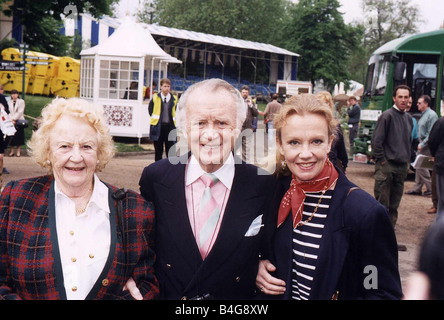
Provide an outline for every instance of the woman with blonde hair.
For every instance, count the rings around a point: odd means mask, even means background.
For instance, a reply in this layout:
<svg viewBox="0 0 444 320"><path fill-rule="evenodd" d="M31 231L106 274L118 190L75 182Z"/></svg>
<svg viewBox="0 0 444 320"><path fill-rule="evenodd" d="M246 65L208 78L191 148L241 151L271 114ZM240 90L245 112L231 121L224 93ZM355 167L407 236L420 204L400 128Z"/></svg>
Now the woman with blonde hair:
<svg viewBox="0 0 444 320"><path fill-rule="evenodd" d="M268 298L306 300L327 299L400 299L402 294L398 266L396 238L386 209L370 195L349 181L341 171L336 169L328 158L337 124L330 107L313 95L299 95L291 98L286 102L275 119L275 125L281 166L276 169L277 183L269 214L269 220L265 222L268 246L263 252L255 284Z"/></svg>
<svg viewBox="0 0 444 320"><path fill-rule="evenodd" d="M48 175L9 182L2 193L0 201L0 299L65 299L72 300L95 299L133 299L124 288L126 281L132 276L144 299L152 299L158 296L158 284L153 270L154 260L152 229L154 222L153 206L136 193L117 188L101 181L96 173L102 170L114 155L114 147L101 107L77 98L66 99L56 99L42 110L41 120L29 143L32 156L37 163L48 170Z"/></svg>

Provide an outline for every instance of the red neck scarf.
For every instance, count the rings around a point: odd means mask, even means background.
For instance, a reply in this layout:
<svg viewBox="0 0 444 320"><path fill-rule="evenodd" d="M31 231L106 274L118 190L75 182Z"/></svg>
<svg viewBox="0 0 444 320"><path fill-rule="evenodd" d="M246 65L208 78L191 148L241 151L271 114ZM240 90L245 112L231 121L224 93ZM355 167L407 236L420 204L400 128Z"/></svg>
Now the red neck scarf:
<svg viewBox="0 0 444 320"><path fill-rule="evenodd" d="M305 192L321 192L330 189L338 179L339 175L331 162L327 159L322 170L315 179L308 181L297 182L293 174L290 187L285 194L281 202L278 214L278 227L285 221L291 210L293 217L293 228L295 228L302 220L303 205L305 200Z"/></svg>

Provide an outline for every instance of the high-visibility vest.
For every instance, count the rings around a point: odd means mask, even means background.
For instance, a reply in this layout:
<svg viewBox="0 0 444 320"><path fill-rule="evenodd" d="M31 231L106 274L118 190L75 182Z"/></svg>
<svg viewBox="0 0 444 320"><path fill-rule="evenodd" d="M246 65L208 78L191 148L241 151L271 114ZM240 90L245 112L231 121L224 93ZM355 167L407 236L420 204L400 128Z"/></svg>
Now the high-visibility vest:
<svg viewBox="0 0 444 320"><path fill-rule="evenodd" d="M151 115L150 125L154 126L158 124L160 117L162 100L160 94L155 93L153 96L153 111ZM174 104L172 110L172 111L173 122L176 127L176 109L178 98L172 94L172 98L174 99Z"/></svg>

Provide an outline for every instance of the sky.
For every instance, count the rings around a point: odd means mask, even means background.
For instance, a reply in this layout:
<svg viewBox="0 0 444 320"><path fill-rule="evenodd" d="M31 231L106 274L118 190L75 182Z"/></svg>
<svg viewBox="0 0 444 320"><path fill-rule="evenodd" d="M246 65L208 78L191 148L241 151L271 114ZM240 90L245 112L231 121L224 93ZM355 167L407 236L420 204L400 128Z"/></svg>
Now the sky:
<svg viewBox="0 0 444 320"><path fill-rule="evenodd" d="M419 25L419 32L425 32L437 30L443 25L444 21L444 0L411 0L411 4L416 4L420 11L420 19L424 21ZM361 7L360 8L361 1L355 0L338 0L342 5L339 11L344 12L344 22L349 23L355 20L360 20L363 14Z"/></svg>
<svg viewBox="0 0 444 320"><path fill-rule="evenodd" d="M419 31L422 32L437 30L444 24L444 0L411 0L412 3L416 4L420 11L420 16L421 20L425 20L420 24ZM359 21L362 17L363 13L361 7L360 8L361 1L357 0L339 0L342 6L341 5L340 11L344 13L344 19L346 23L350 23L355 20ZM120 0L117 16L122 19L128 11L131 15L136 12L139 6L139 2L143 2L143 0Z"/></svg>

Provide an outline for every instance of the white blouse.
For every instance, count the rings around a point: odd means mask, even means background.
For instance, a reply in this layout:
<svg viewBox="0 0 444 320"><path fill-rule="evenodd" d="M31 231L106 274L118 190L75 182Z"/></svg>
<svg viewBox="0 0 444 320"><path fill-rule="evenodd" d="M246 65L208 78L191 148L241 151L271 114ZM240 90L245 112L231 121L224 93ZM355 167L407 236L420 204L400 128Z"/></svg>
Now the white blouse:
<svg viewBox="0 0 444 320"><path fill-rule="evenodd" d="M85 212L76 216L75 207L74 202L61 192L55 182L55 210L57 235L58 241L64 280L64 284L68 300L81 300L85 299L97 280L103 269L109 255L111 239L110 224L110 211L108 201L108 188L94 175L94 187L92 195Z"/></svg>

